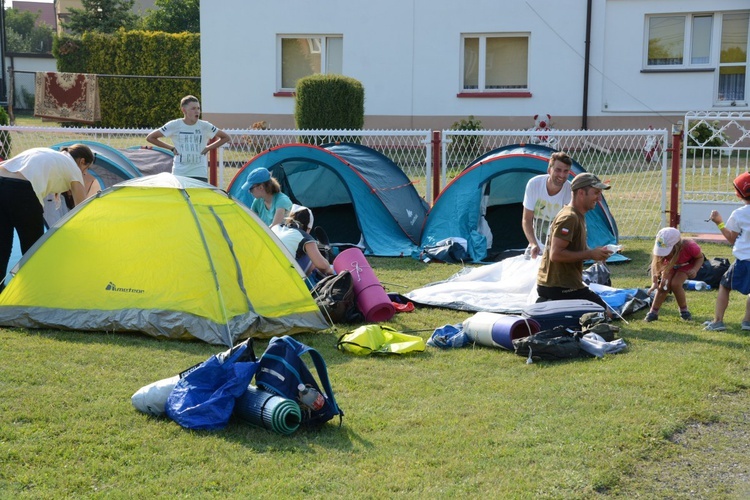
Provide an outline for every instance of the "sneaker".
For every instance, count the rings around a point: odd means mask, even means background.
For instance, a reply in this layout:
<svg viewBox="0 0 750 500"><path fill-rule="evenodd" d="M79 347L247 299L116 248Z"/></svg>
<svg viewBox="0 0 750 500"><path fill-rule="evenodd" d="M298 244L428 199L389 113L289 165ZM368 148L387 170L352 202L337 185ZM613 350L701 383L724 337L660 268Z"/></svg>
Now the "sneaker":
<svg viewBox="0 0 750 500"><path fill-rule="evenodd" d="M742 321L741 325L741 329L744 330L750 330L750 322L746 321Z"/></svg>
<svg viewBox="0 0 750 500"><path fill-rule="evenodd" d="M704 330L709 331L725 331L726 327L722 320L720 321L712 322L709 321L703 324L705 324Z"/></svg>
<svg viewBox="0 0 750 500"><path fill-rule="evenodd" d="M690 312L688 311L681 311L680 314L681 319L688 321L692 320L692 316ZM749 325L749 330L750 328L750 323Z"/></svg>
<svg viewBox="0 0 750 500"><path fill-rule="evenodd" d="M658 314L652 312L648 312L644 319L645 322L652 322L658 320Z"/></svg>

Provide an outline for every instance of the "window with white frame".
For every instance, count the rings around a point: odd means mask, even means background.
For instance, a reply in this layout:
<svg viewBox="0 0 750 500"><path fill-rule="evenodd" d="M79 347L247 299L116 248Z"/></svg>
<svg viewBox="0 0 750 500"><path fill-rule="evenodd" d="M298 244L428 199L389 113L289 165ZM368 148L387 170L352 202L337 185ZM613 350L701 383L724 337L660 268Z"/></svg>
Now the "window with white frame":
<svg viewBox="0 0 750 500"><path fill-rule="evenodd" d="M280 91L294 91L298 80L303 77L315 74L341 74L343 65L343 37L339 35L279 35L277 41L277 86Z"/></svg>
<svg viewBox="0 0 750 500"><path fill-rule="evenodd" d="M748 38L750 23L750 13L723 14L722 19L721 45L720 49L717 101L736 105L738 101L746 102L747 75L748 69Z"/></svg>
<svg viewBox="0 0 750 500"><path fill-rule="evenodd" d="M647 46L645 58L645 69L650 70L715 70L717 74L714 100L717 105L735 104L747 101L748 37L750 26L750 12L726 12L693 14L655 15L647 17L646 34Z"/></svg>
<svg viewBox="0 0 750 500"><path fill-rule="evenodd" d="M706 66L710 61L712 24L714 15L708 14L694 15L666 15L652 16L648 18L648 42L646 67L657 67L662 69L666 66L670 67L683 68L699 66Z"/></svg>
<svg viewBox="0 0 750 500"><path fill-rule="evenodd" d="M493 92L528 91L528 34L467 34L462 36L462 50L463 64L461 88L463 92Z"/></svg>

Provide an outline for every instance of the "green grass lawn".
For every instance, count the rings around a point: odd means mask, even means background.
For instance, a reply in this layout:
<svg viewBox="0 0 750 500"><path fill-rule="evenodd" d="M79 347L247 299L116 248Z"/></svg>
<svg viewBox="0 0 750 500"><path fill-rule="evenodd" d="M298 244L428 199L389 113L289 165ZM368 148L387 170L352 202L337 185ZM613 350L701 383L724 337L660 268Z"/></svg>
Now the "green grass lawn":
<svg viewBox="0 0 750 500"><path fill-rule="evenodd" d="M348 328L339 324L337 333L299 335L300 340L318 349L326 359L337 399L346 414L342 428L330 421L320 432L300 431L285 437L235 420L218 432L186 431L173 422L137 413L129 397L142 386L172 375L224 349L197 342L162 341L136 334L91 333L0 329L0 498L118 497L347 498L415 497L420 498L593 498L601 496L656 498L742 498L748 494L747 414L750 334L739 330L745 298L734 293L726 319L728 332L703 332L700 323L711 318L716 291L688 293L688 301L696 321L681 322L674 300L666 303L657 322L645 324L642 311L620 323L628 350L604 358L528 364L510 351L480 347L441 351L430 347L423 353L400 357L359 358L336 351L336 337ZM403 292L452 275L462 266L424 263L411 259L371 258L374 271L390 291ZM610 266L614 287L645 287L651 241L627 240L624 252L633 261ZM420 330L426 340L434 327L461 322L472 314L435 308L417 308L416 312L398 314L389 324L403 331ZM707 257L730 256L728 245L703 245ZM255 350L261 354L267 341L257 341Z"/></svg>

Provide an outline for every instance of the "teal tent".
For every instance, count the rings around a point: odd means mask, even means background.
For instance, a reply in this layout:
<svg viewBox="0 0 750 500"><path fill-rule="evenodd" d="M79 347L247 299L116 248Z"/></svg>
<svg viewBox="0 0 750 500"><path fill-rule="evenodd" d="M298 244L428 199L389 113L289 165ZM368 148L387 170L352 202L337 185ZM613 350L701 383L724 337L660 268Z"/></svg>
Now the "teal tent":
<svg viewBox="0 0 750 500"><path fill-rule="evenodd" d="M525 187L528 181L534 176L547 173L549 158L555 150L544 146L534 145L512 145L496 149L474 160L444 188L427 214L421 240L422 246L430 246L444 239L459 237L467 240L470 257L475 261L493 260L522 253L527 244L521 225ZM592 247L617 243L618 235L616 223L603 197L600 204L586 215L588 233L588 245ZM484 215L492 235L492 244L488 249L486 236L478 229ZM581 165L574 161L570 177L585 171Z"/></svg>
<svg viewBox="0 0 750 500"><path fill-rule="evenodd" d="M342 143L320 146L301 144L288 144L272 148L259 154L242 167L230 184L228 193L249 207L254 198L241 188L252 170L260 167L267 168L280 183L283 191L296 203L312 209L316 225L323 228L332 243L360 244L368 254L382 256L409 256L418 248L420 233L428 206L415 189L411 181L395 163L379 152L359 144Z"/></svg>

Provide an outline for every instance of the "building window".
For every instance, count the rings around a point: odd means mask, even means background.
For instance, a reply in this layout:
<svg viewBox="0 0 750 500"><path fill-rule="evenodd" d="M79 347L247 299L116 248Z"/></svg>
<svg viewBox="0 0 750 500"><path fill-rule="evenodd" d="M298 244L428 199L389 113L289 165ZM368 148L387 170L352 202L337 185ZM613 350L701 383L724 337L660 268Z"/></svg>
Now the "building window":
<svg viewBox="0 0 750 500"><path fill-rule="evenodd" d="M719 61L719 70L717 99L719 103L736 105L738 101L746 102L746 89L748 62L747 54L748 50L748 37L750 22L750 13L740 13L736 14L723 14L722 19L721 42Z"/></svg>
<svg viewBox="0 0 750 500"><path fill-rule="evenodd" d="M648 43L646 67L662 67L666 66L679 67L704 66L710 63L711 43L711 36L713 20L713 15L673 15L669 16L652 16L648 18Z"/></svg>
<svg viewBox="0 0 750 500"><path fill-rule="evenodd" d="M314 74L341 74L343 65L343 36L307 35L284 35L278 37L277 88L283 92L291 92L295 90L297 82L300 78Z"/></svg>
<svg viewBox="0 0 750 500"><path fill-rule="evenodd" d="M750 12L729 12L725 13L703 14L657 15L647 17L646 30L647 44L645 66L647 70L700 70L716 72L714 100L716 105L729 105L746 104L748 61L747 57L750 20Z"/></svg>
<svg viewBox="0 0 750 500"><path fill-rule="evenodd" d="M528 90L528 35L510 34L475 35L463 35L462 40L463 67L461 88L463 92L502 92Z"/></svg>

